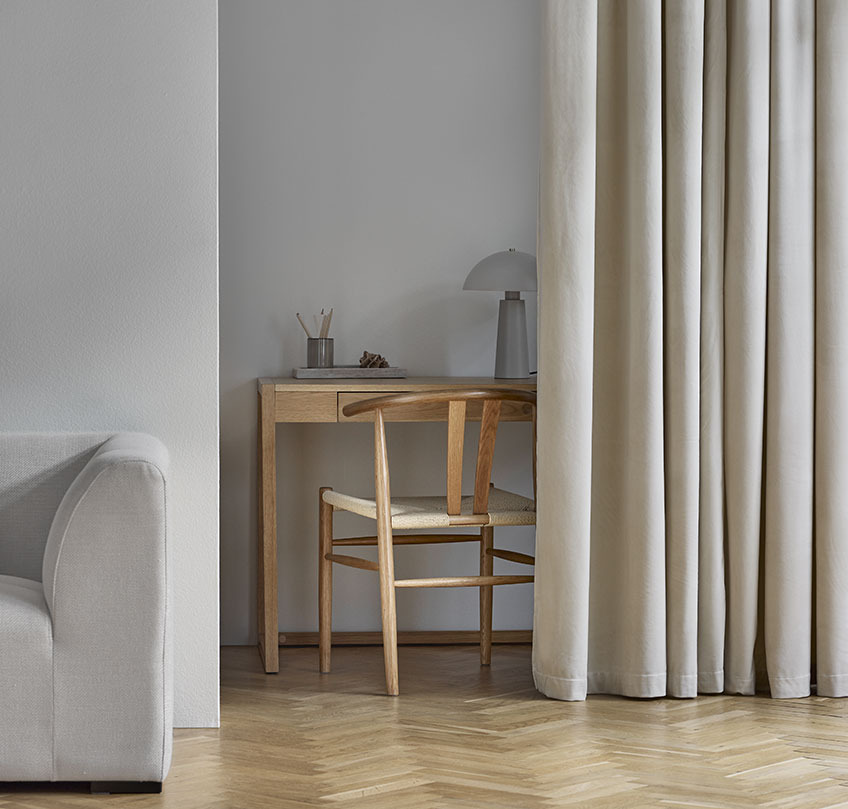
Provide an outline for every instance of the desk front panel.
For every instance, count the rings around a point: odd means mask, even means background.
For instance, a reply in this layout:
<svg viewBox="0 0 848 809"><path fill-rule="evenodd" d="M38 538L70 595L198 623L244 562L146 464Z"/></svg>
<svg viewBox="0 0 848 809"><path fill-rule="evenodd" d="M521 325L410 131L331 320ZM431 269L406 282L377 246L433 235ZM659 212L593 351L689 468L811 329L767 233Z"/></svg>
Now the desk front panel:
<svg viewBox="0 0 848 809"><path fill-rule="evenodd" d="M338 422L337 411L338 413L337 395L335 391L295 391L275 394L275 422L303 423L318 422Z"/></svg>
<svg viewBox="0 0 848 809"><path fill-rule="evenodd" d="M348 404L365 399L400 393L457 388L488 388L494 390L508 388L535 390L535 381L515 381L472 378L412 378L403 379L357 380L293 380L259 379L259 390L273 390L274 402L274 421L280 423L373 422L373 414L363 414L353 417L345 417L341 411ZM400 408L384 411L385 421L400 422L438 422L447 420L447 405L438 403ZM502 421L532 421L532 406L522 403L503 402L501 417ZM467 412L468 420L480 421L483 404L479 402L469 402Z"/></svg>

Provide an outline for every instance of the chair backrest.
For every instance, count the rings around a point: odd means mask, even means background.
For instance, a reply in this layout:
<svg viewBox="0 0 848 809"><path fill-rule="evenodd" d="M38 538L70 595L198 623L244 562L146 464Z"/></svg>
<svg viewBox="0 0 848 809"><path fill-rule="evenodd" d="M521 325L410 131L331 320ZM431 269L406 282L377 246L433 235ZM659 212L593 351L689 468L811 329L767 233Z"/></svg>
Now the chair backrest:
<svg viewBox="0 0 848 809"><path fill-rule="evenodd" d="M453 517L461 514L462 474L465 426L469 403L482 402L481 424L476 463L473 508L473 516L487 513L497 430L503 403L513 403L531 407L535 427L536 393L531 391L516 389L486 390L474 389L460 389L396 394L354 402L345 406L342 413L349 417L373 411L375 424L375 467L377 471L377 495L379 500L382 494L389 500L387 454L386 450L384 410L434 404L447 404L447 513ZM535 485L535 432L534 428L533 453L534 489ZM385 491L381 492L381 477L385 479Z"/></svg>

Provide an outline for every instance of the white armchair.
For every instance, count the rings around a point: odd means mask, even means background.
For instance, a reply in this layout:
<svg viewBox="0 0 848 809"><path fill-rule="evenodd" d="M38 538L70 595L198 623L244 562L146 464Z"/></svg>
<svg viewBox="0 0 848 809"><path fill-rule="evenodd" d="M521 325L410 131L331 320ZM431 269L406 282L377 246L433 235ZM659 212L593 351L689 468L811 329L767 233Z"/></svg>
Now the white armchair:
<svg viewBox="0 0 848 809"><path fill-rule="evenodd" d="M92 791L159 791L170 764L172 736L172 673L167 574L166 476L167 452L159 441L145 434L0 434L0 781L92 781Z"/></svg>

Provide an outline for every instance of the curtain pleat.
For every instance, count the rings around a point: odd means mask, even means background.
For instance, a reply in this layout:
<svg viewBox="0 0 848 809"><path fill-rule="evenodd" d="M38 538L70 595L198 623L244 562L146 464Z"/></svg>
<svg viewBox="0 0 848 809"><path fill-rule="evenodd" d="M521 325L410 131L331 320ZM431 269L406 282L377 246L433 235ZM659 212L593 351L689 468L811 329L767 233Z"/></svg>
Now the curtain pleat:
<svg viewBox="0 0 848 809"><path fill-rule="evenodd" d="M841 0L594 0L546 0L543 15L543 91L539 239L539 466L534 674L539 690L558 699L583 699L587 693L691 697L700 692L754 693L761 650L774 697L808 695L816 663L819 694L848 693L848 495L848 165L843 144L848 80L848 4Z"/></svg>
<svg viewBox="0 0 848 809"><path fill-rule="evenodd" d="M700 416L699 412L700 374L701 245L704 54L704 3L698 1L666 4L663 15L664 29L664 259L663 263L664 299L665 453L667 692L676 697L692 697L698 692L698 629Z"/></svg>
<svg viewBox="0 0 848 809"><path fill-rule="evenodd" d="M546 170L540 173L539 250L539 345L576 347L574 351L562 352L553 372L539 383L540 396L551 404L538 410L538 434L548 436L538 447L538 465L546 471L538 478L537 499L562 506L537 514L537 552L549 561L535 570L536 582L548 596L534 601L534 628L547 642L533 646L533 665L539 689L559 699L584 699L587 692L592 451L592 379L594 321L595 201L595 150L597 67L597 13L592 3L575 2L568 4L552 3L543 8L543 117L540 150ZM567 87L558 79L569 76Z"/></svg>
<svg viewBox="0 0 848 809"><path fill-rule="evenodd" d="M845 139L848 128L848 105L845 98L848 85L848 4L842 0L819 0L816 5L816 324L815 527L817 674L818 693L825 696L848 696L848 542L845 535L848 524L848 337L848 181L848 154Z"/></svg>
<svg viewBox="0 0 848 809"><path fill-rule="evenodd" d="M814 200L815 133L814 92L814 0L775 0L772 5L771 38L771 87L768 264L767 414L765 452L765 506L764 633L768 679L772 695L779 697L803 696L810 693L812 608L814 376L815 205Z"/></svg>
<svg viewBox="0 0 848 809"><path fill-rule="evenodd" d="M755 690L754 653L758 621L758 587L761 520L765 375L766 291L768 244L769 122L769 57L770 35L768 0L753 0L728 5L727 149L725 254L724 258L725 412L725 493L727 508L727 591L725 691L751 695Z"/></svg>
<svg viewBox="0 0 848 809"><path fill-rule="evenodd" d="M703 152L702 169L700 357L700 428L698 544L698 692L717 693L724 689L724 659L726 608L724 536L726 519L724 488L724 315L723 311L724 283L725 175L727 50L726 0L706 0L704 26Z"/></svg>
<svg viewBox="0 0 848 809"><path fill-rule="evenodd" d="M641 0L635 3L599 3L598 38L597 188L596 213L594 382L592 468L591 580L608 583L605 588L590 588L590 651L589 690L654 695L665 693L666 654L664 472L663 441L662 124L662 21L660 0ZM592 642L602 633L605 643Z"/></svg>

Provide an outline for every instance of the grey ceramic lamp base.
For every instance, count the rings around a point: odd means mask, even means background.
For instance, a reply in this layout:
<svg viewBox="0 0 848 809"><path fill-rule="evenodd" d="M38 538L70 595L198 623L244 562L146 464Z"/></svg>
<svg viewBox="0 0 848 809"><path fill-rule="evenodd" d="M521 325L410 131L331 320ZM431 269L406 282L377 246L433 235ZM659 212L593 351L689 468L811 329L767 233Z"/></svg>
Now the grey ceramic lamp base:
<svg viewBox="0 0 848 809"><path fill-rule="evenodd" d="M529 376L529 361L525 301L521 299L519 292L507 292L506 297L499 302L499 312L495 372L494 377L500 379L522 379Z"/></svg>

